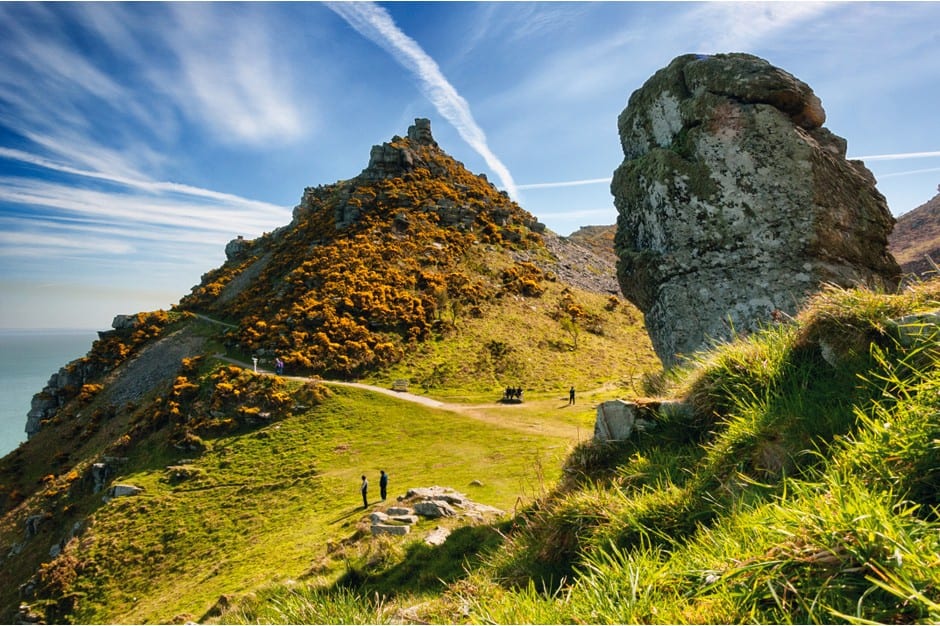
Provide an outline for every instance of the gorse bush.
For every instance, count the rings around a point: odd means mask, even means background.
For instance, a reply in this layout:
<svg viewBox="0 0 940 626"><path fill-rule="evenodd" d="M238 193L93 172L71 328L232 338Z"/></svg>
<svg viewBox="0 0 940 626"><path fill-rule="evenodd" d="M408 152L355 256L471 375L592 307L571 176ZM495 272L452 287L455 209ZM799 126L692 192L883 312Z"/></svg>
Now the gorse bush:
<svg viewBox="0 0 940 626"><path fill-rule="evenodd" d="M208 312L226 319L238 320L238 329L231 336L236 348L273 360L276 354L293 370L336 376L358 376L399 362L410 345L429 339L443 318L455 324L464 311L472 311L503 292L535 298L542 294L546 274L530 262L519 262L500 271L470 257L479 256L484 245L525 249L542 245L540 236L528 229L535 219L482 178L475 176L437 148L398 139L390 145L411 150L417 165L399 176L362 183L359 179L307 190L291 226L241 246L240 252L219 269L206 274L192 293L181 301L181 308ZM356 217L337 226L338 216L350 213Z"/></svg>

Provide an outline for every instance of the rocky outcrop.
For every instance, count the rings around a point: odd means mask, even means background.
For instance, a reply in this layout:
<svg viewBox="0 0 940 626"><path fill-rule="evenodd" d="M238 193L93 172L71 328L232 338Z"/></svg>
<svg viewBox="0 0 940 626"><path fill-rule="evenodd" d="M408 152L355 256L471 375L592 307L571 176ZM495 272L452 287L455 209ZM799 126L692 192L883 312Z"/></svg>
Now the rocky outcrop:
<svg viewBox="0 0 940 626"><path fill-rule="evenodd" d="M761 59L744 53L711 56L689 55L678 57L633 93L618 122L624 160L614 175L611 188L619 214L617 235L618 277L623 293L643 311L654 348L665 365L672 365L683 356L761 325L782 311L792 315L822 283L892 290L901 272L886 247L893 220L869 170L859 161L846 160L846 142L822 126L826 118L819 99L805 83Z"/></svg>
<svg viewBox="0 0 940 626"><path fill-rule="evenodd" d="M421 517L428 519L448 518L463 519L478 523L502 515L503 511L493 507L474 502L465 495L450 488L435 486L411 489L403 496L399 496L397 504L384 510L373 511L369 517L371 533L375 535L387 534L398 535L408 534ZM450 531L446 528L438 526L424 539L430 545L439 545L445 541Z"/></svg>

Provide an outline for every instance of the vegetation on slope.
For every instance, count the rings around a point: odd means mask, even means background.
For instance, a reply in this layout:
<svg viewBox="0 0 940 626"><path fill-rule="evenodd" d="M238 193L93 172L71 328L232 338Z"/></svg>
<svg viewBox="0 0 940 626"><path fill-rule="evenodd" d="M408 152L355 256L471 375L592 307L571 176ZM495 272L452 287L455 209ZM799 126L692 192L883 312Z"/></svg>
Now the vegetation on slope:
<svg viewBox="0 0 940 626"><path fill-rule="evenodd" d="M347 588L298 586L272 591L263 604L285 609L275 614L250 601L225 615L225 619L296 621L302 615L320 615L327 621L394 621L406 616L431 621L510 623L935 623L940 617L940 521L937 514L940 458L940 355L938 351L940 280L894 296L830 289L819 295L797 319L705 354L696 365L676 374L671 388L695 408L687 418L673 417L623 445L582 444L569 456L562 485L516 518L502 545L467 567L467 576L453 583L433 601L415 607L383 585L381 573L393 569L381 563L356 596Z"/></svg>
<svg viewBox="0 0 940 626"><path fill-rule="evenodd" d="M233 338L241 349L273 359L278 354L290 368L330 376L355 376L399 362L410 347L467 316L482 316L481 306L510 295L539 296L550 276L531 263L511 261L507 251L541 246L541 237L529 228L536 220L480 176L473 175L434 145L416 145L399 137L390 147L409 151L417 163L393 177L376 180L357 178L332 185L307 190L291 225L250 243L218 270L209 273L181 304L184 309L209 312L239 324ZM239 275L251 275L249 284L238 285ZM225 292L233 283L235 293Z"/></svg>

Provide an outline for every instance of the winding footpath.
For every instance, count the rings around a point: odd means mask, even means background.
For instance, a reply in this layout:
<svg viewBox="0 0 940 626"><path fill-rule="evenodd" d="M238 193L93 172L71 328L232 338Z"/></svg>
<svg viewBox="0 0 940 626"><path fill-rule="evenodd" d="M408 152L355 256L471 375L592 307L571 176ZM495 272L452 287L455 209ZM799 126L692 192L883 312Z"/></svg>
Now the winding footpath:
<svg viewBox="0 0 940 626"><path fill-rule="evenodd" d="M315 381L330 386L342 386L362 389L432 408L448 411L497 426L531 434L555 437L575 441L590 437L593 433L576 425L553 419L541 419L530 411L520 411L525 405L519 404L503 405L499 404L469 405L444 402L412 393L369 384L298 376L278 375L271 371L259 367L255 370L260 374L279 377L284 379L305 382ZM248 369L256 369L253 365L217 352L214 358ZM234 326L201 314L194 314L198 319L227 328L236 328ZM553 411L552 401L543 401L545 412ZM534 403L529 402L527 406L531 407Z"/></svg>

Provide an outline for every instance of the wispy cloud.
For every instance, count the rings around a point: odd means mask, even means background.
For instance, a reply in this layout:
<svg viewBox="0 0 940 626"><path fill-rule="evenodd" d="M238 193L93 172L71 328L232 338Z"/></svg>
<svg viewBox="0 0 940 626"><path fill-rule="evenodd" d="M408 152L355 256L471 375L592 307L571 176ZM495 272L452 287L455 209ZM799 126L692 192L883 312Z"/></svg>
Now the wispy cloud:
<svg viewBox="0 0 940 626"><path fill-rule="evenodd" d="M275 207L275 211L261 213L252 206L238 205L226 202L207 203L202 201L130 192L110 191L77 188L69 184L19 178L0 178L0 202L51 209L60 213L113 224L186 229L223 236L233 232L254 235L282 224L289 211L282 207Z"/></svg>
<svg viewBox="0 0 940 626"><path fill-rule="evenodd" d="M473 117L468 103L445 77L436 62L420 46L417 42L402 32L384 9L373 3L334 3L327 5L361 34L386 50L403 66L415 74L420 82L422 90L438 111L457 130L460 135L484 160L510 195L518 197L517 187L509 170L489 148L485 134Z"/></svg>
<svg viewBox="0 0 940 626"><path fill-rule="evenodd" d="M183 4L172 4L172 29L166 34L176 65L164 68L169 82L159 81L171 92L179 107L193 117L217 131L218 138L258 145L273 141L292 141L308 133L310 120L299 107L298 103L311 100L294 97L293 82L288 70L293 65L279 57L273 36L277 29L266 28L264 15L249 7L228 14L225 20L218 20L213 5Z"/></svg>
<svg viewBox="0 0 940 626"><path fill-rule="evenodd" d="M695 49L705 52L725 52L731 50L748 50L756 47L779 34L817 18L820 14L832 9L832 3L824 2L718 2L700 4L685 16L684 26L690 34L695 34L695 39L691 40Z"/></svg>
<svg viewBox="0 0 940 626"><path fill-rule="evenodd" d="M19 161L51 170L83 177L114 183L152 193L172 193L214 200L281 217L285 215L285 208L264 202L247 199L236 195L204 189L189 185L171 182L161 182L132 177L122 174L115 174L78 168L20 150L0 147L0 158Z"/></svg>

